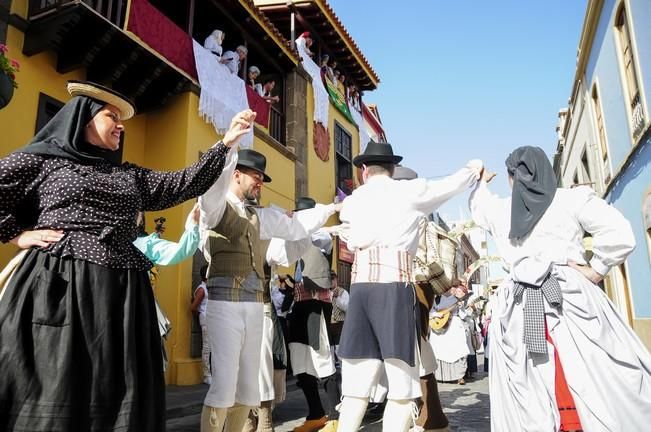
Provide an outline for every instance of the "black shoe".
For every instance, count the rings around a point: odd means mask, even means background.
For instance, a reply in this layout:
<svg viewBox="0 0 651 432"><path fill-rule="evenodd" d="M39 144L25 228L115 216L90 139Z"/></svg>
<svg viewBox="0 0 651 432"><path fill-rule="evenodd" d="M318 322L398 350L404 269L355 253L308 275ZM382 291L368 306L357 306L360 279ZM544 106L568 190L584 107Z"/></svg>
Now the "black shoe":
<svg viewBox="0 0 651 432"><path fill-rule="evenodd" d="M383 416L385 407L385 403L369 403L363 421L366 422L374 422L381 419Z"/></svg>

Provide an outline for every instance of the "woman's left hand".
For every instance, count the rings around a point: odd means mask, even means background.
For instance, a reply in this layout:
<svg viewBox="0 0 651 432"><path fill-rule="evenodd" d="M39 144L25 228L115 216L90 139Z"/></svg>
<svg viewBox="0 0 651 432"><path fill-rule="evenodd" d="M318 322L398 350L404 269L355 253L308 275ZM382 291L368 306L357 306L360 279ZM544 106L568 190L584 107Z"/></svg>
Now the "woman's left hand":
<svg viewBox="0 0 651 432"><path fill-rule="evenodd" d="M568 265L572 268L583 274L586 278L592 282L592 283L597 284L603 280L604 276L595 271L593 268L588 265L580 265L573 261L568 261Z"/></svg>

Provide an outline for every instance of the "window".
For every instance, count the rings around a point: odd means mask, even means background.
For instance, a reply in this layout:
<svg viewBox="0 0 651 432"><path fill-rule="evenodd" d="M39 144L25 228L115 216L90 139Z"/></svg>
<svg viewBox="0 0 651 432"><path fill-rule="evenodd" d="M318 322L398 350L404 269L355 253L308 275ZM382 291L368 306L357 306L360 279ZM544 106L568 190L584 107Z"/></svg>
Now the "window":
<svg viewBox="0 0 651 432"><path fill-rule="evenodd" d="M338 285L343 288L349 291L350 290L352 265L350 263L339 260L337 263L337 269Z"/></svg>
<svg viewBox="0 0 651 432"><path fill-rule="evenodd" d="M581 174L580 179L582 184L588 184L592 183L592 179L587 153L584 149L581 159L581 164L580 168Z"/></svg>
<svg viewBox="0 0 651 432"><path fill-rule="evenodd" d="M352 140L351 135L339 124L335 121L335 129L334 134L336 161L335 170L336 186L346 194L352 193L353 186L352 151Z"/></svg>
<svg viewBox="0 0 651 432"><path fill-rule="evenodd" d="M648 249L650 261L651 261L651 189L646 195L643 205L642 211L643 213L643 222L646 235L646 238Z"/></svg>
<svg viewBox="0 0 651 432"><path fill-rule="evenodd" d="M643 108L641 99L640 88L637 74L636 61L633 49L630 24L628 20L626 9L622 6L616 16L615 24L621 63L629 107L629 111L632 125L633 137L637 138L644 128L646 121L646 115Z"/></svg>
<svg viewBox="0 0 651 432"><path fill-rule="evenodd" d="M38 133L56 114L63 107L64 103L47 95L43 93L40 93L38 103L37 113L35 129L35 133Z"/></svg>
<svg viewBox="0 0 651 432"><path fill-rule="evenodd" d="M611 174L608 149L606 137L604 120L597 86L595 83L592 89L592 99L595 116L595 122L597 129L597 133L601 154L603 178L604 184L608 184L611 179Z"/></svg>

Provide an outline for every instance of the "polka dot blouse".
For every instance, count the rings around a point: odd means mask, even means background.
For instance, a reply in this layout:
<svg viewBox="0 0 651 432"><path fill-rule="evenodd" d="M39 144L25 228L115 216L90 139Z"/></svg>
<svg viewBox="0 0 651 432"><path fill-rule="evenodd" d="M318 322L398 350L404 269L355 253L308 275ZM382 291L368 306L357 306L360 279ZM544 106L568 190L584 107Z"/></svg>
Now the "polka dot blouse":
<svg viewBox="0 0 651 432"><path fill-rule="evenodd" d="M198 162L183 170L168 172L155 171L126 163L120 166L114 166L107 163L84 165L65 159L24 153L13 153L0 160L0 241L7 242L25 230L48 229L62 230L65 234L63 239L47 248L48 252L63 257L70 257L113 268L149 269L152 265L132 244L136 237L136 215L138 210L153 211L172 207L206 192L222 172L229 148L219 143L203 155Z"/></svg>

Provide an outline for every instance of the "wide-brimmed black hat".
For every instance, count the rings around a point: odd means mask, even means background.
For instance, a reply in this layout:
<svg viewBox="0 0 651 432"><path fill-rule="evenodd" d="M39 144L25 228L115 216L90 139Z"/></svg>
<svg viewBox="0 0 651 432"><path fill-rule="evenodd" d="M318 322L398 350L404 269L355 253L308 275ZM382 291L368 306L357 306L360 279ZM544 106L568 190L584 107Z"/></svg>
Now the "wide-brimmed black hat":
<svg viewBox="0 0 651 432"><path fill-rule="evenodd" d="M240 166L252 169L261 173L264 177L264 182L270 182L273 180L265 173L266 165L266 157L262 154L254 150L248 149L243 149L238 151L238 159L237 166Z"/></svg>
<svg viewBox="0 0 651 432"><path fill-rule="evenodd" d="M387 163L396 164L402 160L402 156L393 155L393 150L390 144L386 143L377 143L370 140L364 152L353 159L353 164L358 167L364 164L374 163Z"/></svg>
<svg viewBox="0 0 651 432"><path fill-rule="evenodd" d="M316 201L313 199L309 197L301 197L296 200L296 207L293 211L297 211L304 210L314 208L316 205Z"/></svg>

